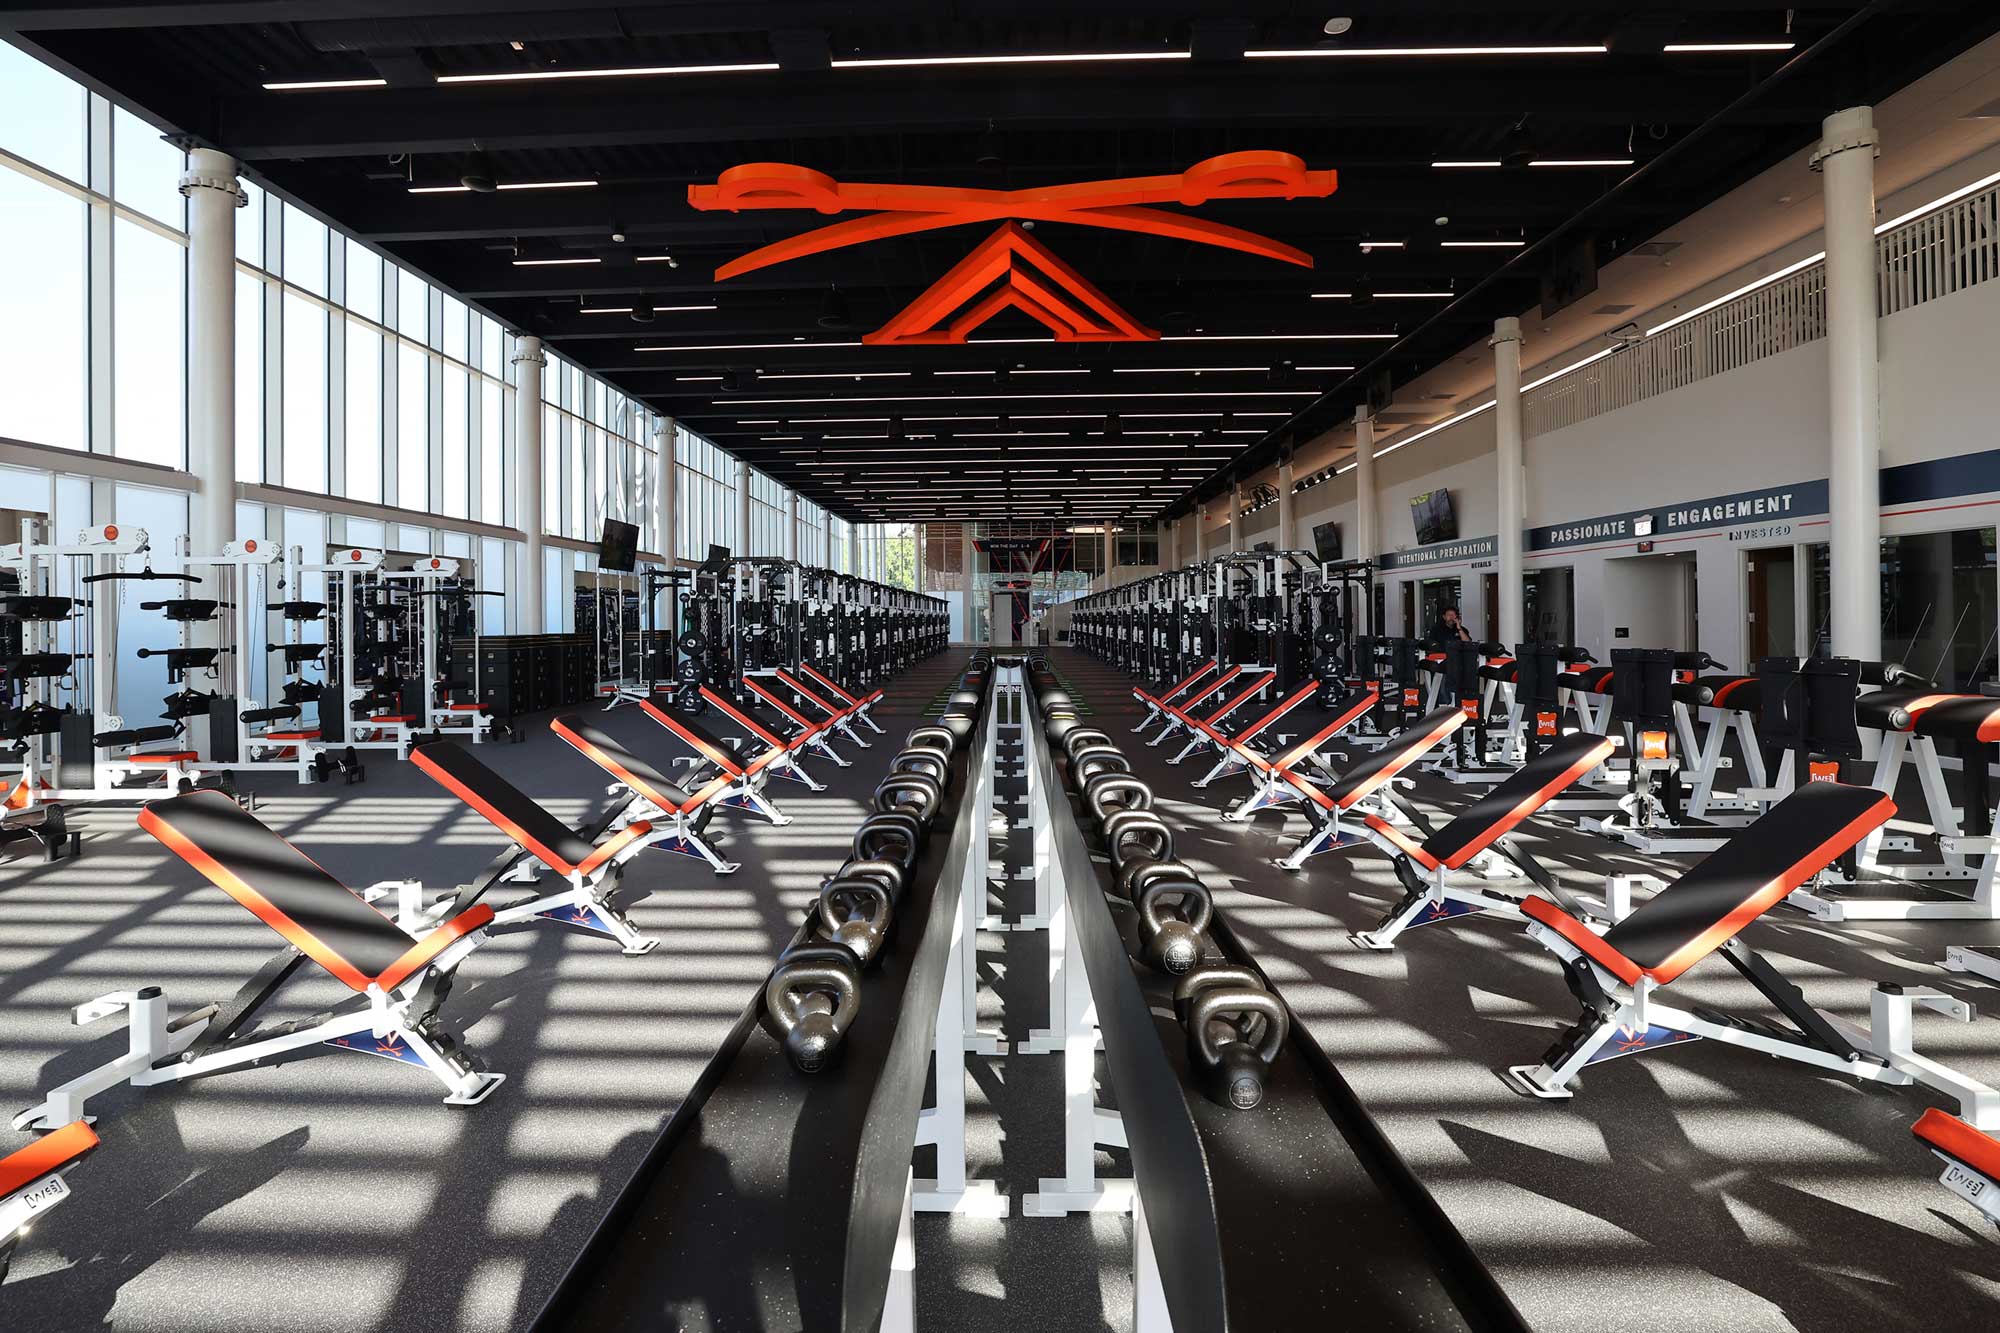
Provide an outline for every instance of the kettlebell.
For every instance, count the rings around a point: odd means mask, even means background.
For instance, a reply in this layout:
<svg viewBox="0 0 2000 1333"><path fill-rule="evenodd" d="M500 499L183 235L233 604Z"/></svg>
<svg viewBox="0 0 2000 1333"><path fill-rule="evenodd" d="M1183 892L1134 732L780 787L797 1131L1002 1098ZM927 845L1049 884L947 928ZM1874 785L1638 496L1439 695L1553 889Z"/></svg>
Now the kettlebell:
<svg viewBox="0 0 2000 1333"><path fill-rule="evenodd" d="M1206 1094L1219 1105L1239 1110L1252 1110L1262 1102L1271 1067L1289 1034L1286 1011L1274 996L1259 988L1224 986L1203 990L1195 1001L1187 1024L1190 1060L1201 1074ZM1261 1020L1261 1041L1247 1040L1242 1034L1255 1025L1245 1021L1253 1017Z"/></svg>
<svg viewBox="0 0 2000 1333"><path fill-rule="evenodd" d="M1158 970L1176 977L1191 971L1200 960L1203 952L1202 934L1208 927L1213 915L1212 901L1205 887L1191 878L1161 878L1150 882L1139 892L1138 905L1147 961Z"/></svg>
<svg viewBox="0 0 2000 1333"><path fill-rule="evenodd" d="M886 936L892 910L890 893L881 881L871 876L841 875L822 887L817 904L818 930L820 936L847 949L861 967L867 967L879 958Z"/></svg>
<svg viewBox="0 0 2000 1333"><path fill-rule="evenodd" d="M847 949L833 945L797 945L782 955L766 983L761 1019L767 1032L780 1043L795 1070L806 1075L821 1072L837 1060L842 1040L859 1009L859 979L853 955Z"/></svg>
<svg viewBox="0 0 2000 1333"><path fill-rule="evenodd" d="M1257 990L1267 989L1259 975L1247 967L1231 963L1212 961L1198 966L1180 978L1175 987L1174 1004L1176 1018L1184 1027L1189 1024L1194 1004L1206 990L1220 987ZM1254 1043L1259 1039L1265 1019L1260 1013L1235 1024L1246 1040Z"/></svg>

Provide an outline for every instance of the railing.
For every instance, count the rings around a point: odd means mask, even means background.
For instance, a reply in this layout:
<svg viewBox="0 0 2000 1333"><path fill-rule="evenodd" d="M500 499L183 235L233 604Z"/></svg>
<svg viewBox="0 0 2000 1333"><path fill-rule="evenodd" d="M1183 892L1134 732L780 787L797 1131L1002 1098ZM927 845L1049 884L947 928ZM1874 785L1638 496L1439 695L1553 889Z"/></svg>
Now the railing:
<svg viewBox="0 0 2000 1333"><path fill-rule="evenodd" d="M1936 210L1882 235L1878 242L1878 286L1880 314L1886 316L1990 280L2000 276L2000 189L1983 191Z"/></svg>
<svg viewBox="0 0 2000 1333"><path fill-rule="evenodd" d="M1825 264L1816 263L1736 299L1664 328L1618 351L1539 384L1524 394L1525 431L1531 436L1555 431L1821 339L1826 333ZM1959 199L1878 237L1878 308L1883 317L2000 277L2000 187Z"/></svg>

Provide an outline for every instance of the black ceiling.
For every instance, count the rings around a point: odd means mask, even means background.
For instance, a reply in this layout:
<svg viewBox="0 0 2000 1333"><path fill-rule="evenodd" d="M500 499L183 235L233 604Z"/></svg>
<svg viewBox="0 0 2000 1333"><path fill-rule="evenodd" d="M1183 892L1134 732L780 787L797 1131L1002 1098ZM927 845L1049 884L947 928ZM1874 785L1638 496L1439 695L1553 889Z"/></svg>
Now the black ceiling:
<svg viewBox="0 0 2000 1333"><path fill-rule="evenodd" d="M1883 96L2000 28L2000 5L1952 0L1782 5L1703 0L1666 4L1525 0L1098 0L629 3L605 8L428 0L77 0L38 6L0 3L0 31L201 141L230 151L281 190L847 517L879 520L1017 513L1144 516L1172 510L1350 416L1372 381L1407 382L1541 298L1543 276L1588 243L1604 264L1811 140L1829 110ZM712 282L719 263L826 221L810 212L696 212L685 190L742 161L795 162L847 180L1006 188L1169 172L1242 149L1282 149L1341 176L1330 198L1210 203L1199 215L1271 235L1314 256L1312 270L1182 242L1049 222L1035 235L1165 341L1057 346L1024 317L1002 316L975 336L1028 341L898 349L858 343L986 237L992 224L928 231ZM1189 52L1190 59L839 69L850 58ZM1258 49L1603 46L1604 53L1246 59ZM412 194L409 185L456 184L476 150L499 183L592 179L593 189ZM776 70L442 83L455 75L765 64ZM1433 161L1631 158L1633 166L1455 170ZM1667 43L1780 43L1787 51L1669 53ZM273 92L266 83L351 79L381 86ZM635 323L625 308L707 304ZM1448 240L1523 241L1521 248L1446 248ZM1345 35L1321 31L1335 13L1354 20Z"/></svg>

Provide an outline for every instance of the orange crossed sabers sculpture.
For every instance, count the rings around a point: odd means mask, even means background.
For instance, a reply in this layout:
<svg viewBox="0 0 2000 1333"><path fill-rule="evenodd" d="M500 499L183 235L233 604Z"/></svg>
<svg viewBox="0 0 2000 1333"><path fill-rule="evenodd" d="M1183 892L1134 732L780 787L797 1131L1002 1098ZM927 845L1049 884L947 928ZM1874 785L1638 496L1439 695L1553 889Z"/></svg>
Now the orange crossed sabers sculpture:
<svg viewBox="0 0 2000 1333"><path fill-rule="evenodd" d="M871 215L833 224L759 248L715 270L717 281L783 262L875 240L943 228L1006 219L1057 222L1142 233L1222 247L1311 268L1312 257L1297 248L1251 232L1146 205L1174 203L1192 207L1217 199L1327 197L1338 187L1335 170L1308 170L1296 155L1273 151L1244 151L1210 158L1177 174L1107 180L1011 190L840 182L811 168L781 163L748 163L723 171L714 185L690 185L688 200L698 210L809 209L828 215L867 209Z"/></svg>

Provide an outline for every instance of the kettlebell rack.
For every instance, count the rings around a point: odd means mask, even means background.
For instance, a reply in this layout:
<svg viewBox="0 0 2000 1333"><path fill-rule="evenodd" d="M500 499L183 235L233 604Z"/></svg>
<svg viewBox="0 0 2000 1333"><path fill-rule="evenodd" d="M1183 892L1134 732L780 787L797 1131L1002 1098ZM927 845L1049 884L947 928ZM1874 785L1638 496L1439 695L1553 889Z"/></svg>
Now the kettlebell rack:
<svg viewBox="0 0 2000 1333"><path fill-rule="evenodd" d="M747 1274L728 1307L750 1327L907 1330L913 1327L912 1143L916 1141L939 1011L953 964L957 901L981 835L974 787L991 766L989 670L976 658L955 695L959 711L920 733L953 732L949 754L916 732L895 759L854 839L853 854L831 877L718 1049L537 1317L534 1330L652 1327L687 1293L713 1287L718 1274ZM853 919L829 926L825 902L842 885L869 874L901 839L888 830L899 824L916 834L885 933L861 948L844 936ZM843 1016L828 1049L816 1042L835 1013ZM911 806L910 792L926 786L934 795ZM813 1227L813 1245L798 1245L800 1226Z"/></svg>
<svg viewBox="0 0 2000 1333"><path fill-rule="evenodd" d="M1324 1326L1329 1311L1340 1310L1360 1327L1406 1319L1412 1302L1428 1303L1439 1326L1522 1327L1503 1295L1382 1136L1213 902L1201 879L1176 856L1173 830L1110 737L1081 723L1055 678L1037 662L1031 666L1030 818L1037 830L1037 883L1049 878L1053 1015L1063 1016L1059 1030L1037 1036L1064 1050L1066 1169L1023 1207L1030 1216L1129 1208L1134 1220L1135 1329L1295 1329ZM1122 1145L1130 1151L1131 1179L1097 1178L1098 1149ZM1105 1080L1120 1110L1097 1105L1097 1052L1101 1044Z"/></svg>

